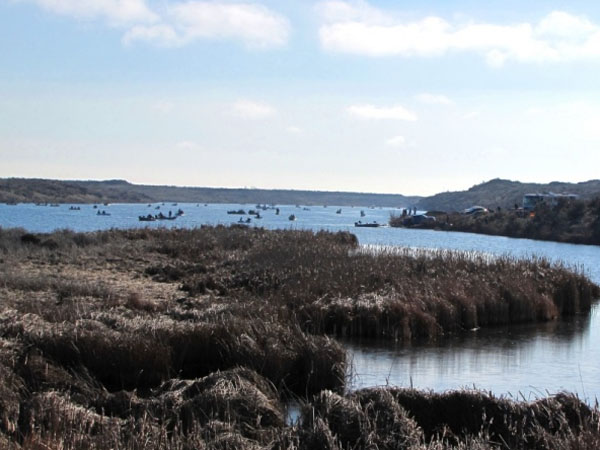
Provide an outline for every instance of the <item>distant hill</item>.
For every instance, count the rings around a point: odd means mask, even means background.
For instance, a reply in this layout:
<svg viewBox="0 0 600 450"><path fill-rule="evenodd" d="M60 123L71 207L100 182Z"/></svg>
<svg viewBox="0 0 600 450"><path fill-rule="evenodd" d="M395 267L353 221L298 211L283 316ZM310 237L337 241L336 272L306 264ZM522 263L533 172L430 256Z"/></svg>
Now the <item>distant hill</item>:
<svg viewBox="0 0 600 450"><path fill-rule="evenodd" d="M40 179L8 178L0 180L0 202L69 203L140 203L163 202L276 204L404 207L416 206L420 210L459 211L474 205L480 205L491 209L502 208L513 208L515 204L521 205L523 195L527 193L546 192L579 194L584 201L600 195L600 179L577 183L554 182L547 184L525 183L500 179L495 179L472 187L466 191L446 192L427 197L405 196L398 194L385 194L291 190L245 189L140 185L121 180L91 181L68 181Z"/></svg>
<svg viewBox="0 0 600 450"><path fill-rule="evenodd" d="M600 195L600 180L593 180L577 183L552 182L548 184L526 183L500 179L494 179L472 187L466 191L446 192L423 198L415 204L419 210L454 211L459 211L474 205L480 205L494 210L499 206L503 208L513 208L515 204L521 206L523 195L529 193L538 193L548 192L577 194L583 199L589 199Z"/></svg>
<svg viewBox="0 0 600 450"><path fill-rule="evenodd" d="M122 180L92 181L67 181L40 179L9 178L0 180L0 202L23 203L27 202L40 203L139 203L162 202L219 203L281 204L318 205L407 207L415 204L422 197L389 194L288 190L240 189L139 185Z"/></svg>

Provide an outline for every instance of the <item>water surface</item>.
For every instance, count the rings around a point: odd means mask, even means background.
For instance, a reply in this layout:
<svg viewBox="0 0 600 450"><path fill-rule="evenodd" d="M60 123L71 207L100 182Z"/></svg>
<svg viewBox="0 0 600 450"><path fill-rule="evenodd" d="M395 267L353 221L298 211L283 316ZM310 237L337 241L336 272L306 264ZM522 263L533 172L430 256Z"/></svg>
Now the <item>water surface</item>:
<svg viewBox="0 0 600 450"><path fill-rule="evenodd" d="M564 390L575 392L590 402L600 398L600 308L596 307L590 316L537 325L504 327L465 333L433 344L402 346L389 342L345 341L352 365L349 388L383 385L411 386L439 391L463 387L475 387L499 394L528 399ZM354 228L354 221L387 223L390 213L399 214L399 209L388 208L341 207L341 214L335 213L340 207L282 205L278 216L274 210L261 211L262 219L252 219L252 225L271 229L286 228L339 231L350 231L356 234L361 244L371 245L483 252L491 256L543 257L582 271L600 284L600 247L461 233L393 228ZM70 205L54 207L25 204L14 206L0 204L0 227L21 227L34 232L49 232L57 229L68 228L78 231L92 231L113 228L151 227L195 227L205 224L215 225L236 223L240 216L227 215L228 210L255 209L255 205L209 204L117 204L105 206L79 205L79 211L68 210ZM138 222L139 215L175 212L180 207L186 214L173 221ZM97 210L106 210L109 216L97 216ZM288 221L290 214L295 214L297 221Z"/></svg>

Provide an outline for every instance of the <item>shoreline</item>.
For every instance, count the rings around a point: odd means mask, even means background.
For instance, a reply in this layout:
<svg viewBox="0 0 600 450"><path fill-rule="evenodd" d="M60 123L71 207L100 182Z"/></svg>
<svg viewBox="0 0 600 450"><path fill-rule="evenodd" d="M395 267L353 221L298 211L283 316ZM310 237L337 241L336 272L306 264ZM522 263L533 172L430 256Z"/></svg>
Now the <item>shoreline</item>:
<svg viewBox="0 0 600 450"><path fill-rule="evenodd" d="M193 229L133 229L77 233L65 230L47 234L0 228L0 289L4 299L0 316L0 368L4 381L0 395L0 439L26 450L29 442L75 449L86 445L132 447L146 433L156 441L152 448L168 448L173 445L230 445L224 448L309 448L363 446L368 438L389 446L403 438L413 449L430 440L449 446L436 432L448 426L459 443L481 439L481 445L504 435L499 420L480 422L492 407L518 422L527 418L530 410L552 411L554 424L532 421L537 426L521 430L522 438L542 439L548 431L555 440L581 439L597 442L593 429L598 412L569 396L522 404L496 400L480 392L436 394L413 390L369 389L342 395L345 384L346 353L334 336L376 336L390 340L437 339L443 335L479 326L552 320L562 315L587 314L600 294L600 288L582 275L541 259L529 261L503 258L493 261L451 253L401 255L383 251L377 255L357 254L358 242L352 234L216 226ZM477 426L486 426L489 437L459 431L466 423L451 423L451 417L421 418L418 411L432 402L458 402L479 414ZM300 399L305 405L302 423L292 427L283 422L282 404L286 398ZM340 413L362 424L349 430L336 424ZM569 410L585 415L585 423L572 423Z"/></svg>

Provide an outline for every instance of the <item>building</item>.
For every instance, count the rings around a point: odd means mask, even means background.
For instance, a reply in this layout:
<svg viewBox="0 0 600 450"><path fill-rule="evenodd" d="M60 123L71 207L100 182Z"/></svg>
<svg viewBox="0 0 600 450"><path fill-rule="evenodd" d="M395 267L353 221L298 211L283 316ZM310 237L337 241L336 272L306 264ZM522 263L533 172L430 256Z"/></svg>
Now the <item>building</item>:
<svg viewBox="0 0 600 450"><path fill-rule="evenodd" d="M579 196L574 194L558 194L550 192L548 193L535 193L525 194L523 197L523 209L528 210L534 209L537 205L541 203L545 203L551 206L555 206L561 200L574 200L579 198Z"/></svg>

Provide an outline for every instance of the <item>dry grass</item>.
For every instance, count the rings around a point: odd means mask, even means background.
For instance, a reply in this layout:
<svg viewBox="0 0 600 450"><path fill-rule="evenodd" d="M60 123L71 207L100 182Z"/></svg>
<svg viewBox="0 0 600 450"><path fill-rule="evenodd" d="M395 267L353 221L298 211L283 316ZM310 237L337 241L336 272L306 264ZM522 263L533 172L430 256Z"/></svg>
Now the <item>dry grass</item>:
<svg viewBox="0 0 600 450"><path fill-rule="evenodd" d="M0 230L0 449L124 449L271 448L275 449L350 448L494 448L502 439L517 448L584 448L598 442L597 412L566 396L531 404L515 404L478 393L431 394L397 390L367 390L344 396L345 350L327 335L387 337L391 339L431 338L469 328L518 322L551 320L559 316L589 311L599 288L581 275L541 260L515 261L449 253L361 252L353 235L215 227L188 230L116 230L77 234L66 230L47 235L29 235L22 230ZM283 400L291 394L306 403L303 421L296 427L283 423Z"/></svg>

